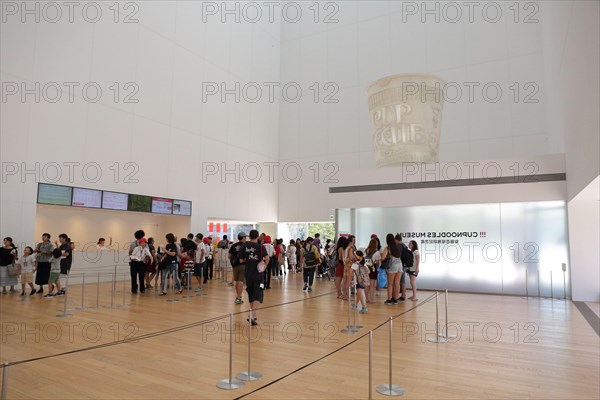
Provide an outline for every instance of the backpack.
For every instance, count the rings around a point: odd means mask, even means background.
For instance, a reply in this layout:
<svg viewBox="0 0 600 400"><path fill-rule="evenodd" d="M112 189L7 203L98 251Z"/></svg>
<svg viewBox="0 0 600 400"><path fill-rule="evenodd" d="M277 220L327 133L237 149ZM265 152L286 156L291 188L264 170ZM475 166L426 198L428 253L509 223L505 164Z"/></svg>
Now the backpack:
<svg viewBox="0 0 600 400"><path fill-rule="evenodd" d="M309 249L305 248L304 261L307 267L313 267L317 265L318 261L316 256L313 250L313 246L312 245L308 248Z"/></svg>
<svg viewBox="0 0 600 400"><path fill-rule="evenodd" d="M413 265L413 256L412 252L408 249L408 247L403 244L402 243L401 250L401 259L403 266L405 270L411 269Z"/></svg>
<svg viewBox="0 0 600 400"><path fill-rule="evenodd" d="M370 282L368 273L366 273L366 268L363 266L359 265L358 269L355 271L357 282L357 284L363 287L364 288L368 286L369 286Z"/></svg>
<svg viewBox="0 0 600 400"><path fill-rule="evenodd" d="M333 269L337 266L338 262L338 253L337 251L333 251L329 257L327 262L328 266L328 268Z"/></svg>

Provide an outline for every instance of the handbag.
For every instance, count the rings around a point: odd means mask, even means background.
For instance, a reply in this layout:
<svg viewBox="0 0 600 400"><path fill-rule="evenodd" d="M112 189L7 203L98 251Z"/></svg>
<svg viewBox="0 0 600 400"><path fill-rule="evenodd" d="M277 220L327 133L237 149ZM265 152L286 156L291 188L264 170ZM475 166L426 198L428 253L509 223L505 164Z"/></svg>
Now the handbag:
<svg viewBox="0 0 600 400"><path fill-rule="evenodd" d="M263 259L262 254L262 245L260 245L260 256L259 256L261 260L258 264L257 267L259 273L263 273L266 270L267 266Z"/></svg>
<svg viewBox="0 0 600 400"><path fill-rule="evenodd" d="M385 270L389 269L391 264L391 258L388 254L388 256L384 261L383 259L379 268Z"/></svg>
<svg viewBox="0 0 600 400"><path fill-rule="evenodd" d="M18 270L16 265L14 261L13 262L13 263L7 266L7 275L11 277L17 276L18 274Z"/></svg>

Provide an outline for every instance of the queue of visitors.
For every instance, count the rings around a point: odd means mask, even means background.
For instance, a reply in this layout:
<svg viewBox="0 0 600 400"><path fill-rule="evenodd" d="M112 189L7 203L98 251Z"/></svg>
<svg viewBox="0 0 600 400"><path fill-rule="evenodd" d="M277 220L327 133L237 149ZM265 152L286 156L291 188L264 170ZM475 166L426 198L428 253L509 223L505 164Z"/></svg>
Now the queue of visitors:
<svg viewBox="0 0 600 400"><path fill-rule="evenodd" d="M195 292L202 292L205 284L213 278L213 262L218 251L226 256L233 273L231 284L235 291L234 304L243 304L243 292L245 288L253 310L264 300L264 290L270 289L272 280L282 279L289 273L303 272L303 291L311 293L316 277L334 280L338 299L348 300L352 288L356 288L356 309L362 313L368 312L368 304L375 304L380 289L386 288L387 294L384 304L393 305L406 299L406 279L408 275L413 295L408 300L417 301L416 279L420 269L420 256L417 242L412 240L405 246L400 234L386 234L384 246L374 233L365 249L357 249L355 235L339 236L337 243L328 238L323 246L318 232L314 237L292 239L286 247L281 239L274 240L268 235L254 230L238 233L236 242L229 241L226 235L216 244L210 236L189 234L178 242L174 233L166 234L164 245L155 245L155 238L146 238L144 230L137 230L129 247L129 260L132 294L144 293L149 289L160 291L159 296L165 296L169 288L178 294L195 284ZM49 233L44 233L34 248L26 246L20 254L11 237L5 237L0 252L0 285L4 294L13 293L20 280L22 297L30 290L29 295L44 294L44 285L48 286L45 298L64 295L66 288L66 277L71 269L74 245L68 235L61 233L53 244ZM108 245L103 237L97 241L98 250L108 250L112 245L112 237ZM249 322L256 324L254 313Z"/></svg>

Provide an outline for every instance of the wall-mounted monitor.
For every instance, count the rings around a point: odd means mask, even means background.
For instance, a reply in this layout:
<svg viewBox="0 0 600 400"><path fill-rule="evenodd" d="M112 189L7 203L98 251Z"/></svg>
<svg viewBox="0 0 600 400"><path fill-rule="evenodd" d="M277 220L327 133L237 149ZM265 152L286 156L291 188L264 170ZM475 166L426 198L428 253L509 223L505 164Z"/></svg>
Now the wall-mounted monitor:
<svg viewBox="0 0 600 400"><path fill-rule="evenodd" d="M71 206L72 196L72 188L66 186L54 185L39 183L38 186L38 190L37 203L41 204L54 205Z"/></svg>
<svg viewBox="0 0 600 400"><path fill-rule="evenodd" d="M81 188L73 188L72 204L70 205L77 207L101 208L102 196L102 191L98 190L85 189Z"/></svg>
<svg viewBox="0 0 600 400"><path fill-rule="evenodd" d="M103 191L102 208L104 209L119 210L126 211L128 207L128 194L115 192L111 192Z"/></svg>
<svg viewBox="0 0 600 400"><path fill-rule="evenodd" d="M172 199L162 198L153 197L152 200L152 213L167 214L172 214L173 205L173 201Z"/></svg>
<svg viewBox="0 0 600 400"><path fill-rule="evenodd" d="M191 205L192 205L190 201L178 200L173 200L173 215L191 216Z"/></svg>
<svg viewBox="0 0 600 400"><path fill-rule="evenodd" d="M151 212L152 210L152 197L142 195L130 194L128 200L128 211Z"/></svg>

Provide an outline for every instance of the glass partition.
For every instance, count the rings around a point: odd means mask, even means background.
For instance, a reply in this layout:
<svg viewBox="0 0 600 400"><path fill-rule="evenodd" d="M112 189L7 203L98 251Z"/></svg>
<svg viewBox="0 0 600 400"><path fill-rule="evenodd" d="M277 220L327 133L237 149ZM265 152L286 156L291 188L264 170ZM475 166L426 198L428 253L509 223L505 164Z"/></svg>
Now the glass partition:
<svg viewBox="0 0 600 400"><path fill-rule="evenodd" d="M388 208L339 209L337 233L356 233L358 247L366 247L372 233L378 234L384 246L386 233L402 233L405 244L414 239L419 246L422 263L417 283L421 288L490 293L552 297L569 297L568 254L566 211L565 202L530 202L526 203L504 203ZM354 224L355 232L349 231Z"/></svg>

